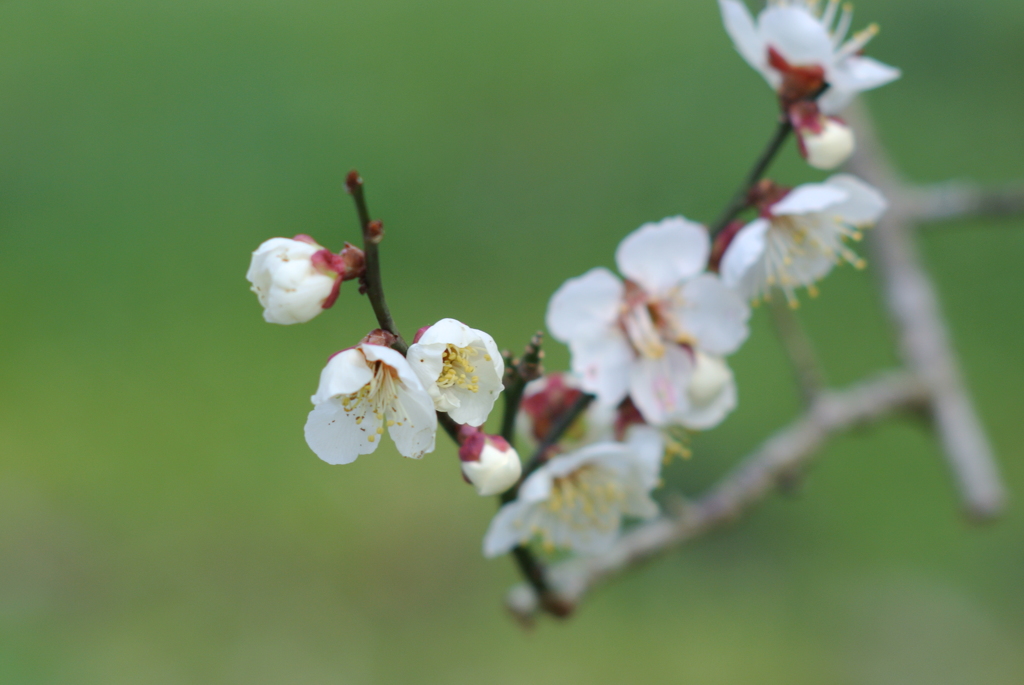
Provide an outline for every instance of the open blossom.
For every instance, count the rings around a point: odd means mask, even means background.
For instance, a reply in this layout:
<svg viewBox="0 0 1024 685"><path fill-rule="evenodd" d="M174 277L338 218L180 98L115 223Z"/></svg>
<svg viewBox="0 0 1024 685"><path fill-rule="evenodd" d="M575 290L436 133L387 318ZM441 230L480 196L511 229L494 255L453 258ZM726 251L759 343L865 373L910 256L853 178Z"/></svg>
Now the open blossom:
<svg viewBox="0 0 1024 685"><path fill-rule="evenodd" d="M324 310L332 306L338 295L340 282L361 276L363 268L363 251L348 244L340 255L333 254L303 234L293 239L275 238L265 241L254 251L246 277L264 309L264 317L267 322L286 325L307 322Z"/></svg>
<svg viewBox="0 0 1024 685"><path fill-rule="evenodd" d="M472 426L462 426L460 430L460 444L459 455L463 475L468 482L473 485L479 495L484 496L496 495L506 491L520 479L522 467L518 454L502 436L489 435Z"/></svg>
<svg viewBox="0 0 1024 685"><path fill-rule="evenodd" d="M323 370L317 392L311 399L315 407L310 413L305 428L306 440L312 450L322 459L331 464L349 464L360 455L371 453L377 448L386 428L401 455L417 459L434 450L437 419L432 400L402 354L389 347L364 341L335 355Z"/></svg>
<svg viewBox="0 0 1024 685"><path fill-rule="evenodd" d="M845 261L863 269L864 263L845 243L846 239L860 240L861 229L875 223L888 206L884 197L873 187L850 175L838 174L824 182L801 185L761 208L762 216L739 229L725 250L720 265L723 280L746 297L756 299L768 296L773 287L781 288L791 304L796 305L795 289L804 285L814 295L814 283L829 273L835 264Z"/></svg>
<svg viewBox="0 0 1024 685"><path fill-rule="evenodd" d="M651 518L657 514L658 507L648 494L657 485L662 453L639 444L602 442L554 458L531 474L520 487L517 499L504 505L494 517L484 538L484 556L493 557L506 553L519 544L525 544L537 536L548 549L560 548L586 554L600 552L608 548L618 536L623 517Z"/></svg>
<svg viewBox="0 0 1024 685"><path fill-rule="evenodd" d="M725 26L739 53L779 93L784 105L813 96L827 84L828 88L817 101L825 114L834 114L847 105L858 93L889 83L900 76L900 70L859 54L879 30L874 24L847 39L852 20L852 8L847 4L839 12L840 0L829 0L820 13L817 0L771 0L755 21L745 4L737 0L719 0Z"/></svg>
<svg viewBox="0 0 1024 685"><path fill-rule="evenodd" d="M569 345L572 355L572 369L580 378L583 389L596 395L600 402L616 407L628 395L648 423L657 426L685 422L694 405L689 391L698 351L717 358L733 353L748 336L749 307L715 275L703 272L711 249L706 229L679 216L643 226L622 240L616 252L616 263L627 280L623 282L605 268L596 268L563 284L550 300L546 322L553 336Z"/></svg>
<svg viewBox="0 0 1024 685"><path fill-rule="evenodd" d="M492 337L486 333L469 327L459 321L448 318L440 321L419 334L416 341L409 349L407 357L413 369L430 395L437 410L448 413L456 422L479 427L485 422L503 387L504 362Z"/></svg>

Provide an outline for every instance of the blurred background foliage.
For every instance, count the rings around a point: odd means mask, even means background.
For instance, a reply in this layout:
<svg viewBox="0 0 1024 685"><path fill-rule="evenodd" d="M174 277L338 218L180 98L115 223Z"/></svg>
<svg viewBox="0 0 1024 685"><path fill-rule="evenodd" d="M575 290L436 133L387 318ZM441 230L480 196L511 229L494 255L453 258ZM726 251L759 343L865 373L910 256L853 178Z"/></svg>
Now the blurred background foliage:
<svg viewBox="0 0 1024 685"><path fill-rule="evenodd" d="M5 0L0 7L0 395L0 683L718 683L884 685L1024 682L1024 516L1016 506L999 524L978 531L963 524L940 454L924 426L897 421L835 442L795 495L775 498L735 527L667 556L595 595L570 622L524 633L501 612L501 596L516 576L508 560L483 560L479 542L495 506L463 485L449 444L418 463L398 457L390 445L348 467L328 467L305 447L301 429L322 363L374 326L369 309L348 284L334 310L304 326L267 326L243 278L251 250L268 237L305 232L336 249L358 234L341 179L354 166L365 175L372 211L386 222L385 277L396 318L407 334L444 316L458 317L517 349L541 323L547 297L564 279L611 260L618 239L641 223L677 213L709 221L771 132L774 102L768 89L731 48L712 0L571 1L345 0ZM1009 0L859 0L855 25L882 24L870 53L904 69L904 79L869 96L885 141L908 176L923 181L959 177L995 181L1024 176L1023 4ZM938 282L965 370L1014 492L1023 486L1021 273L1024 221L965 223L921 236L926 261ZM695 493L797 411L796 394L762 310L750 341L734 358L742 407L667 473L671 487ZM896 362L871 275L841 268L801 310L836 384ZM773 171L784 182L814 178L791 149ZM568 363L563 348L551 346L551 369Z"/></svg>

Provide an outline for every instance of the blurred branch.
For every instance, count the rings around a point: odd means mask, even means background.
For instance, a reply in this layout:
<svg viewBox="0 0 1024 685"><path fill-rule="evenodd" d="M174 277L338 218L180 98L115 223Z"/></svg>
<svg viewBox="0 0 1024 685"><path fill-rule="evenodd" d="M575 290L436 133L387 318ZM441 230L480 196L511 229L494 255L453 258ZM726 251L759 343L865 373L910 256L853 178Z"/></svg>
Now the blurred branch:
<svg viewBox="0 0 1024 685"><path fill-rule="evenodd" d="M551 568L547 575L548 582L561 599L560 608L572 608L595 586L665 551L711 530L732 522L777 487L780 478L804 466L816 456L829 438L859 426L882 419L895 412L925 406L929 394L911 373L901 371L883 373L842 391L825 391L819 394L802 417L777 433L746 458L706 494L683 506L678 516L661 518L641 525L622 536L608 552L597 556L573 559ZM529 621L541 608L536 591L524 584L512 588L507 599L509 608L520 620Z"/></svg>
<svg viewBox="0 0 1024 685"><path fill-rule="evenodd" d="M791 364L797 384L806 405L810 405L826 384L824 374L812 342L792 308L777 296L768 302L777 336L782 344Z"/></svg>
<svg viewBox="0 0 1024 685"><path fill-rule="evenodd" d="M964 181L950 181L931 185L906 188L906 199L912 210L914 219L921 222L936 222L964 218L993 218L1024 215L1024 184L1019 183L1009 184L999 187L987 187Z"/></svg>
<svg viewBox="0 0 1024 685"><path fill-rule="evenodd" d="M867 110L861 105L849 112L849 119L857 131L858 149L850 164L851 170L877 186L890 201L890 209L870 235L870 242L889 312L897 330L900 351L908 368L918 376L929 391L929 405L941 443L959 489L968 516L974 520L985 520L998 515L1004 506L1005 494L995 459L984 430L962 381L956 358L933 285L921 264L913 237L914 223L926 216L952 216L949 192L928 211L929 203L922 203L920 192L905 184L891 164L877 137ZM965 208L970 204L962 200L958 206Z"/></svg>

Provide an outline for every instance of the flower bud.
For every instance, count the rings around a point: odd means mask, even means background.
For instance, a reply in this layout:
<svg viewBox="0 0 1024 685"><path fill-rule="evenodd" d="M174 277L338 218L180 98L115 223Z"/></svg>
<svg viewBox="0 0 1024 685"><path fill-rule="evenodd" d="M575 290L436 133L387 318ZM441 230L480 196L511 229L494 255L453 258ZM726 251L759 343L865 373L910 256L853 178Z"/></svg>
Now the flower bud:
<svg viewBox="0 0 1024 685"><path fill-rule="evenodd" d="M815 104L811 102L804 102L791 106L790 117L797 135L801 154L813 168L825 170L834 169L847 160L855 149L855 140L853 130L839 119L822 115Z"/></svg>
<svg viewBox="0 0 1024 685"><path fill-rule="evenodd" d="M462 441L459 451L463 475L468 482L473 485L479 495L484 496L497 495L509 489L519 480L522 468L519 456L504 438L486 434L478 429L468 426L463 426L460 433Z"/></svg>
<svg viewBox="0 0 1024 685"><path fill-rule="evenodd" d="M327 251L305 236L296 236L300 239L274 238L264 242L252 255L252 260L246 277L264 309L264 317L267 322L287 325L309 321L333 303L341 277L321 255Z"/></svg>
<svg viewBox="0 0 1024 685"><path fill-rule="evenodd" d="M723 360L697 351L695 355L695 365L688 389L688 394L690 399L696 407L702 407L708 405L718 398L730 383L732 379L732 373Z"/></svg>

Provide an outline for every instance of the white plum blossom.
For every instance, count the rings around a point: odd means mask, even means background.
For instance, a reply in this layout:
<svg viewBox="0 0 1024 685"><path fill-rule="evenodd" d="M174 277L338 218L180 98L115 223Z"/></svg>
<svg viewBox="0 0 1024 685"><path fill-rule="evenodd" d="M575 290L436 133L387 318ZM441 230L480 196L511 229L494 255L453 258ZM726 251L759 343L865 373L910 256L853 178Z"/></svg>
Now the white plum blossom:
<svg viewBox="0 0 1024 685"><path fill-rule="evenodd" d="M597 443L567 454L555 457L532 473L520 486L517 499L504 505L494 517L484 538L484 556L493 557L506 553L538 536L546 549L561 548L584 554L600 553L608 548L618 536L624 516L652 518L659 509L648 493L657 485L662 453L637 440L632 444L609 442Z"/></svg>
<svg viewBox="0 0 1024 685"><path fill-rule="evenodd" d="M518 481L521 475L522 467L518 453L504 438L485 434L479 430L464 426L461 430L460 438L462 442L459 453L463 475L474 487L479 495L484 496L496 495L506 491Z"/></svg>
<svg viewBox="0 0 1024 685"><path fill-rule="evenodd" d="M252 255L252 259L246 277L264 309L264 317L267 322L287 325L309 321L332 304L342 275L314 262L314 256L326 249L310 241L284 238L273 238L262 243Z"/></svg>
<svg viewBox="0 0 1024 685"><path fill-rule="evenodd" d="M721 260L720 271L724 281L744 296L753 299L767 298L773 286L781 288L791 305L796 306L795 289L804 286L813 297L816 293L814 283L829 273L836 263L847 262L862 269L865 263L844 243L848 239L859 240L862 236L861 229L874 224L887 208L887 202L875 188L850 175L838 173L824 182L800 185L762 210L762 216L739 229L726 248Z"/></svg>
<svg viewBox="0 0 1024 685"><path fill-rule="evenodd" d="M889 83L900 76L900 70L859 54L879 30L874 24L846 39L853 19L851 5L844 5L840 13L840 0L829 0L821 12L817 0L770 0L755 21L745 4L739 0L719 0L725 27L740 54L785 99L796 100L813 95L826 83L828 88L817 102L825 114L834 114L846 106L858 93Z"/></svg>
<svg viewBox="0 0 1024 685"><path fill-rule="evenodd" d="M310 448L323 460L331 464L349 464L360 455L372 453L378 446L386 428L401 455L417 459L434 450L437 419L432 400L405 358L398 352L385 346L363 342L356 346L336 354L322 371L318 391L311 399L315 407L310 413L305 426L305 436Z"/></svg>
<svg viewBox="0 0 1024 685"><path fill-rule="evenodd" d="M445 318L419 334L417 340L409 349L407 357L413 369L430 395L437 410L448 413L456 422L478 427L485 422L503 387L504 364L500 353L492 337L486 333L469 327L455 319Z"/></svg>
<svg viewBox="0 0 1024 685"><path fill-rule="evenodd" d="M716 275L704 272L711 249L707 229L680 216L642 226L621 241L616 253L617 266L627 280L623 282L605 268L596 268L563 284L550 299L546 322L553 336L571 347L573 372L580 377L583 389L597 396L598 401L615 407L628 395L645 420L656 427L685 422L695 406L689 392L697 351L718 358L735 352L748 335L749 308L745 302Z"/></svg>

